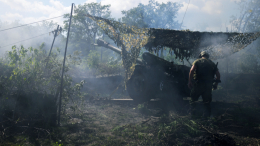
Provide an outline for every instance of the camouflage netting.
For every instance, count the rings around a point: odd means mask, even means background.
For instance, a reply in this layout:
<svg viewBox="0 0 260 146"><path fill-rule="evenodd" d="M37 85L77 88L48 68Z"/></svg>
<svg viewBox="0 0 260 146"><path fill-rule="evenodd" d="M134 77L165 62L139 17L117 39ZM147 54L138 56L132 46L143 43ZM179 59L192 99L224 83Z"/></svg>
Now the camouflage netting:
<svg viewBox="0 0 260 146"><path fill-rule="evenodd" d="M232 54L239 51L244 48L260 36L260 32L254 33L231 33L215 32L181 31L176 30L156 29L151 28L148 33L150 36L147 43L144 47L150 51L154 50L158 51L164 47L170 48L170 54L173 51L176 57L182 60L186 58L187 60L191 57L198 57L198 54L202 51L207 51L210 55L211 59L216 60L214 59L219 59Z"/></svg>
<svg viewBox="0 0 260 146"><path fill-rule="evenodd" d="M143 47L151 52L156 52L166 47L170 49L170 53L174 52L175 56L181 60L185 59L189 59L191 57L197 57L199 53L203 50L208 52L213 60L222 58L226 56L239 51L244 48L260 36L260 32L254 33L234 33L212 32L184 31L164 29L144 28L140 28L115 21L93 16L87 14L86 16L90 18L96 22L115 43L119 47L122 49L123 64L126 70L126 81L130 78L133 72L137 57L139 56L140 50Z"/></svg>
<svg viewBox="0 0 260 146"><path fill-rule="evenodd" d="M104 31L117 45L119 47L122 49L122 57L123 63L125 70L125 77L126 81L130 78L134 70L135 64L140 52L140 50L148 41L149 35L148 33L149 29L145 28L139 28L127 25L119 22L92 16L90 15L85 15L95 21Z"/></svg>

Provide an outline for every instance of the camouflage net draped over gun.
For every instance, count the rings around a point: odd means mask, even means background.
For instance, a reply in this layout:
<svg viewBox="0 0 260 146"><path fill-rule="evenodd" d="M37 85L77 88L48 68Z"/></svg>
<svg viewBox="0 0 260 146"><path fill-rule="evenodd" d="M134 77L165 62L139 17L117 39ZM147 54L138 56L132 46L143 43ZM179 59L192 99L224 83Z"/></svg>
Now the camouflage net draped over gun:
<svg viewBox="0 0 260 146"><path fill-rule="evenodd" d="M126 81L130 78L134 70L135 63L138 56L142 47L151 52L156 52L166 47L170 49L170 53L174 52L176 59L178 58L182 60L184 59L188 59L191 57L197 57L201 50L207 51L210 55L211 59L220 59L239 51L244 48L260 36L260 32L254 33L234 33L212 32L203 32L184 30L184 31L164 29L144 28L140 28L115 21L93 16L89 15L85 15L95 21L115 43L119 47L122 49L122 54L123 64L126 70Z"/></svg>
<svg viewBox="0 0 260 146"><path fill-rule="evenodd" d="M158 51L166 47L170 48L170 54L173 51L176 57L182 60L186 58L187 60L191 57L197 58L201 51L207 51L210 55L212 60L223 58L234 53L239 51L244 48L260 36L260 32L254 33L233 33L213 32L209 32L187 31L169 30L165 29L159 29L149 28L149 38L148 43L144 46L147 50L151 51L153 50Z"/></svg>
<svg viewBox="0 0 260 146"><path fill-rule="evenodd" d="M123 63L125 70L125 77L126 81L130 78L135 68L136 60L138 58L140 51L141 48L147 43L149 35L147 34L149 29L145 28L139 28L127 25L119 22L92 16L90 15L85 15L95 21L104 31L117 45L119 47L122 49L122 57Z"/></svg>
<svg viewBox="0 0 260 146"><path fill-rule="evenodd" d="M204 50L208 52L211 56L209 57L214 60L226 57L243 49L250 44L260 36L260 32L255 32L257 33L239 33L236 35L227 39L227 41L221 44L212 45L204 48Z"/></svg>

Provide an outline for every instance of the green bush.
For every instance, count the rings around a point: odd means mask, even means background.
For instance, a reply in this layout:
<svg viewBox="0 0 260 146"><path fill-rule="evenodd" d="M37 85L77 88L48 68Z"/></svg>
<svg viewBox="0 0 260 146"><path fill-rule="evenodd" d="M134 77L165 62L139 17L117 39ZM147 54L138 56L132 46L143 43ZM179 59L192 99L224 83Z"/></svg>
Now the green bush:
<svg viewBox="0 0 260 146"><path fill-rule="evenodd" d="M14 115L19 112L22 112L17 110L20 109L24 110L27 109L33 112L40 112L41 110L48 111L49 107L44 105L49 103L43 101L50 101L52 102L48 104L53 104L55 106L60 89L61 79L61 72L63 59L59 55L59 49L55 52L51 54L48 59L47 54L44 48L44 43L38 48L33 48L31 47L27 49L22 46L20 47L13 46L11 51L8 51L5 56L0 59L0 84L1 88L0 105L0 112L13 111L13 118L15 118ZM68 75L64 74L63 85L63 103L62 107L65 107L70 99L80 98L82 99L83 95L80 91L84 83L84 81L76 84L72 84L72 78ZM65 74L69 69L70 67L79 62L76 58L70 56L66 58ZM52 108L55 112L56 112L56 108ZM28 112L24 111L26 113Z"/></svg>
<svg viewBox="0 0 260 146"><path fill-rule="evenodd" d="M101 76L115 74L122 73L123 69L122 63L120 59L116 59L113 57L111 57L106 60L102 62L101 62L100 58L100 54L96 51L93 51L91 50L87 57L86 62L86 63L92 74L92 75L96 76L101 75Z"/></svg>

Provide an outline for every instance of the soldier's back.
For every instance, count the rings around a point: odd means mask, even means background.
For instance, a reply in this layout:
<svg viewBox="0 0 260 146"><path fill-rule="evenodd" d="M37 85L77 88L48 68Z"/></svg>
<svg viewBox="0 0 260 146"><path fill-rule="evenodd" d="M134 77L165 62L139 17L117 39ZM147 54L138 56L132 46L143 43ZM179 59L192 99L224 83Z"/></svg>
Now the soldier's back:
<svg viewBox="0 0 260 146"><path fill-rule="evenodd" d="M194 74L194 79L196 80L209 81L213 81L214 75L217 70L215 63L209 59L203 58L202 58L195 60L192 64L196 66L196 70Z"/></svg>

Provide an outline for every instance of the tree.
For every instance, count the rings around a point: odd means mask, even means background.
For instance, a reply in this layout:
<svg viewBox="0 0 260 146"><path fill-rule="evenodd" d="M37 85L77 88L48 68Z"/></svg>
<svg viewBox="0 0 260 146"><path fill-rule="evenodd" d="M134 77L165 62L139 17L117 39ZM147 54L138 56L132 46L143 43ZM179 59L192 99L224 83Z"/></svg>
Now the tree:
<svg viewBox="0 0 260 146"><path fill-rule="evenodd" d="M244 0L241 0L238 4L240 7L240 16L231 16L231 20L230 20L232 27L232 28L234 31L243 32L251 32L260 31L260 0L252 0L248 1Z"/></svg>
<svg viewBox="0 0 260 146"><path fill-rule="evenodd" d="M152 0L150 0L148 5L145 5L141 3L138 6L127 11L122 11L123 17L119 20L124 23L142 28L154 28L173 29L180 29L182 24L175 20L177 15L178 10L179 10L182 5L175 2L160 3L156 1ZM163 48L160 53L160 55L163 59ZM157 55L159 55L158 52Z"/></svg>
<svg viewBox="0 0 260 146"><path fill-rule="evenodd" d="M110 18L110 5L102 5L99 3L90 3L88 4L80 5L76 7L74 11L77 15L73 16L72 23L71 22L70 42L70 47L74 49L72 50L77 50L82 51L82 53L86 55L89 51L94 49L96 47L92 44L94 44L95 40L97 37L101 37L103 35L102 30L98 27L96 23L89 18L84 15L85 14L89 14L93 16L96 16L104 18ZM68 19L64 21L66 31L68 29L68 25L70 14L65 14L64 18Z"/></svg>
<svg viewBox="0 0 260 146"><path fill-rule="evenodd" d="M244 0L241 0L238 4L240 7L240 15L238 16L231 16L230 23L231 21L232 30L235 31L244 33L245 32L260 32L260 0L252 0L248 1ZM251 72L249 73L255 72L253 73L258 72L259 65L259 61L260 49L260 41L259 39L254 42L255 43L249 46L254 49L249 50L245 53L241 54L240 55L239 57L241 61L238 66L241 71L244 72Z"/></svg>
<svg viewBox="0 0 260 146"><path fill-rule="evenodd" d="M109 74L113 74L118 73L122 66L119 62L120 57L119 59L112 58L116 56L111 50L107 49L103 49L94 45L96 38L100 38L104 39L112 44L111 40L107 40L108 38L104 33L102 29L97 25L95 21L85 16L85 14L89 14L93 16L102 17L102 18L111 19L110 10L110 5L102 5L99 3L91 3L77 6L74 11L77 14L73 16L71 25L71 29L69 41L70 41L69 46L69 51L75 50L80 51L82 56L81 58L83 63L79 66L75 66L79 69L86 71L85 74L96 76L99 75ZM65 25L65 31L68 27L69 18L70 14L66 14L65 17L68 20L64 21ZM71 53L73 52L68 52ZM102 55L101 54L102 51Z"/></svg>
<svg viewBox="0 0 260 146"><path fill-rule="evenodd" d="M148 5L145 5L140 3L138 6L127 11L122 11L123 16L121 20L122 22L127 24L132 25L143 28L143 27L154 28L175 29L180 29L181 24L177 21L175 20L178 11L182 5L175 2L160 3L156 1L156 3L154 0L150 0Z"/></svg>

